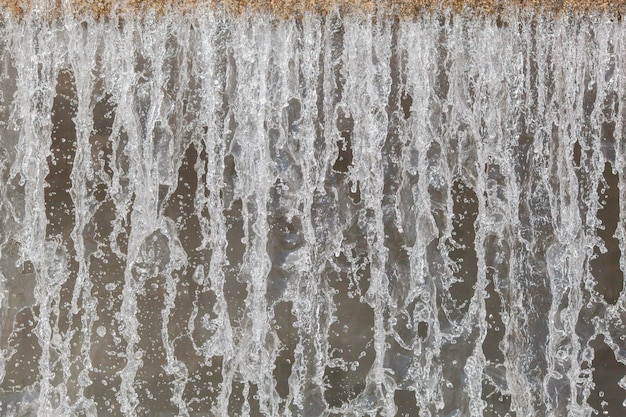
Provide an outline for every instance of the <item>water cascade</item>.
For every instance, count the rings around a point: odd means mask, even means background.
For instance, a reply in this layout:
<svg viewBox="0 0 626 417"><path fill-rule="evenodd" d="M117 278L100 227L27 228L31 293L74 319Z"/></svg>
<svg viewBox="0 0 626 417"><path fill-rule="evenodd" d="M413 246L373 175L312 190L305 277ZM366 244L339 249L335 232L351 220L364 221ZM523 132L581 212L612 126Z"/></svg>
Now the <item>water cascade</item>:
<svg viewBox="0 0 626 417"><path fill-rule="evenodd" d="M94 17L63 13L51 17L36 7L20 16L5 12L0 18L0 410L1 416L614 416L626 415L626 300L623 272L626 262L626 22L602 12L543 13L523 8L485 15L441 9L400 19L382 11L305 13L286 19L261 10L235 14L199 5L192 10Z"/></svg>

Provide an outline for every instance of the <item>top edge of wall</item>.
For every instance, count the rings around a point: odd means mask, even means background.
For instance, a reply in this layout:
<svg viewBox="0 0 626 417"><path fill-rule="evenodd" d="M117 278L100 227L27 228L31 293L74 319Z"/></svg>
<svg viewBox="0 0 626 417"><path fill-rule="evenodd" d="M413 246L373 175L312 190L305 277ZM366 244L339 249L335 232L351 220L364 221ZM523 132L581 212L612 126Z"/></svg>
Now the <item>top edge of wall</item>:
<svg viewBox="0 0 626 417"><path fill-rule="evenodd" d="M610 15L621 21L621 15L626 12L626 0L0 0L0 13L16 16L34 15L52 17L66 15L98 19L116 16L128 16L148 14L162 15L173 12L178 13L189 13L199 9L212 9L235 15L259 13L268 13L277 18L292 18L308 13L324 15L337 10L346 14L380 14L396 18L410 18L429 13L444 11L455 13L464 13L478 16L499 15L517 11L528 11L551 16L574 15L601 13Z"/></svg>

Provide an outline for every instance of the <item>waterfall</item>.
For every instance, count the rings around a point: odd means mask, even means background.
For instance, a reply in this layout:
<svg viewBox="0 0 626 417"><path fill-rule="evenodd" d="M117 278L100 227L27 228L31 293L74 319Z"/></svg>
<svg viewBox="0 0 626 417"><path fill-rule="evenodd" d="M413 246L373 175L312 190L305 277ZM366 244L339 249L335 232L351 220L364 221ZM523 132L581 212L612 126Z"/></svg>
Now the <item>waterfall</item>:
<svg viewBox="0 0 626 417"><path fill-rule="evenodd" d="M499 16L437 11L396 19L382 13L306 13L285 20L262 11L234 14L199 6L195 10L106 18L3 14L0 27L0 416L560 416L625 415L626 391L626 231L622 214L626 212L626 23L601 12L552 14L516 9Z"/></svg>

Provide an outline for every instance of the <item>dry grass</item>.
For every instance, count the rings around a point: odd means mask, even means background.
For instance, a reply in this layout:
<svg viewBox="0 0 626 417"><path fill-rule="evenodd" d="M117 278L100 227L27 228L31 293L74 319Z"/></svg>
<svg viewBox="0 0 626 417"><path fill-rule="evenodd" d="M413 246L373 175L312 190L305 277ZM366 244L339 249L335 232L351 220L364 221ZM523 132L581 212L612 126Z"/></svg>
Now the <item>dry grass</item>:
<svg viewBox="0 0 626 417"><path fill-rule="evenodd" d="M225 10L230 13L237 14L248 12L267 11L279 17L287 17L309 12L324 14L333 9L338 8L346 12L369 12L375 10L381 10L394 16L413 16L437 9L446 8L458 12L467 11L480 14L500 13L507 8L530 8L541 12L558 13L570 11L586 13L592 11L600 11L621 16L620 13L626 10L626 0L448 0L68 0L48 0L50 13L59 13L69 4L72 13L79 15L89 15L97 17L118 14L140 13L151 10L161 13L174 9L185 11L192 10L200 5ZM0 0L0 7L16 15L27 13L33 9L35 3L40 3L40 0Z"/></svg>

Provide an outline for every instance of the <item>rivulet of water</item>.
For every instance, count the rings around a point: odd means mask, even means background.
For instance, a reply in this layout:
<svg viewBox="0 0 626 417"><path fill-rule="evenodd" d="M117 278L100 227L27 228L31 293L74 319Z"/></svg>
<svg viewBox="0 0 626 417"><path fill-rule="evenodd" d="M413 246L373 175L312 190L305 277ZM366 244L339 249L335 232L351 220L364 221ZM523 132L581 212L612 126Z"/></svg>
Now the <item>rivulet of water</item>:
<svg viewBox="0 0 626 417"><path fill-rule="evenodd" d="M0 416L579 416L626 415L626 296L623 273L626 256L626 25L602 14L552 16L526 11L483 17L435 12L409 19L335 12L280 20L262 12L237 16L199 7L191 12L95 20L71 16L46 18L36 10L19 18L5 14L0 21Z"/></svg>

